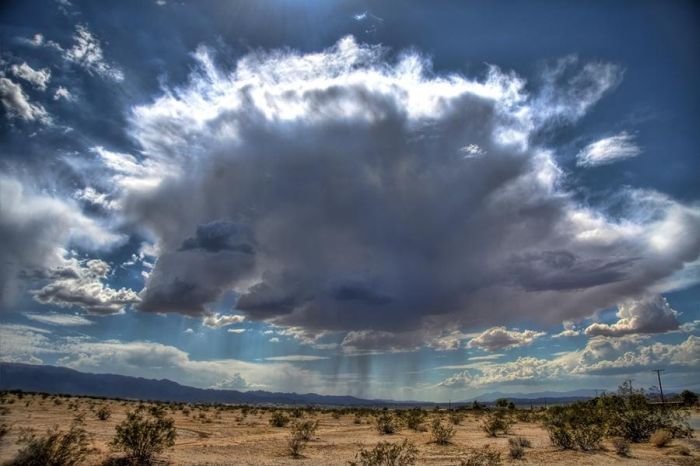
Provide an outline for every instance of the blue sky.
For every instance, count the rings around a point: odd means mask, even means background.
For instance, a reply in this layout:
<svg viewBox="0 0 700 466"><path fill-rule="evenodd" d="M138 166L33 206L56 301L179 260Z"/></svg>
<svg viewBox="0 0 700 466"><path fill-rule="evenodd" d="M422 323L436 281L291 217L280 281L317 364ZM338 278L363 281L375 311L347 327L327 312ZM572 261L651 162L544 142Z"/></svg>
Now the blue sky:
<svg viewBox="0 0 700 466"><path fill-rule="evenodd" d="M0 360L55 364L82 370L171 379L191 386L358 395L373 398L455 400L495 391L516 393L587 388L610 389L629 378L643 388L655 384L653 369L664 368L668 387L700 389L700 169L699 148L700 9L692 2L509 2L507 8L490 2L236 1L177 2L168 0L107 3L65 1L5 2L0 9Z"/></svg>

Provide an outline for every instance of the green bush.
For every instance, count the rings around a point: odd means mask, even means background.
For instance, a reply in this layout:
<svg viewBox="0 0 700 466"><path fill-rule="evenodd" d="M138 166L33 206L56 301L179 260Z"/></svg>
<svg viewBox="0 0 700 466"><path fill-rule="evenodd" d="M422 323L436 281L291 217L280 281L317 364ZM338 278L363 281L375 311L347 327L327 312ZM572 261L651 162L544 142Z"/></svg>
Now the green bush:
<svg viewBox="0 0 700 466"><path fill-rule="evenodd" d="M303 439L307 441L311 440L317 429L320 421L305 420L307 421L299 421L295 422L292 426L292 432L299 435Z"/></svg>
<svg viewBox="0 0 700 466"><path fill-rule="evenodd" d="M417 457L418 451L415 445L406 439L401 443L379 442L373 449L369 450L363 448L356 454L355 461L349 461L349 466L407 466L414 465Z"/></svg>
<svg viewBox="0 0 700 466"><path fill-rule="evenodd" d="M377 430L380 434L389 435L398 432L400 428L399 421L392 413L387 410L380 413L375 419L375 423Z"/></svg>
<svg viewBox="0 0 700 466"><path fill-rule="evenodd" d="M292 431L288 439L288 451L290 455L294 458L299 458L302 456L302 452L305 448L308 440L303 438L299 432Z"/></svg>
<svg viewBox="0 0 700 466"><path fill-rule="evenodd" d="M586 451L599 449L605 432L605 428L599 417L594 405L590 402L580 402L567 406L556 406L549 409L544 424L549 434L551 442L556 446L563 449L573 449L577 448Z"/></svg>
<svg viewBox="0 0 700 466"><path fill-rule="evenodd" d="M612 440L613 447L617 455L621 457L629 457L630 453L630 443L626 438L617 437Z"/></svg>
<svg viewBox="0 0 700 466"><path fill-rule="evenodd" d="M509 455L511 459L523 459L525 451L523 446L518 440L514 438L509 438Z"/></svg>
<svg viewBox="0 0 700 466"><path fill-rule="evenodd" d="M106 406L101 406L96 412L96 417L100 420L104 421L108 420L111 416L111 410Z"/></svg>
<svg viewBox="0 0 700 466"><path fill-rule="evenodd" d="M460 461L460 466L499 466L502 464L501 453L493 450L488 445L482 448L474 450L465 458Z"/></svg>
<svg viewBox="0 0 700 466"><path fill-rule="evenodd" d="M58 430L58 426L48 430L45 436L38 436L28 430L21 434L18 443L25 445L8 464L12 466L72 466L84 463L87 457L93 450L90 446L90 438L82 424L75 421L67 431Z"/></svg>
<svg viewBox="0 0 700 466"><path fill-rule="evenodd" d="M156 455L162 453L165 449L173 446L176 436L176 432L173 419L164 417L164 410L154 407L147 412L144 408L127 413L127 418L116 427L116 434L111 443L111 447L116 451L121 451L126 453L128 459L134 464L147 465L152 463Z"/></svg>
<svg viewBox="0 0 700 466"><path fill-rule="evenodd" d="M11 429L11 428L8 424L4 423L3 423L1 424L0 425L0 441Z"/></svg>
<svg viewBox="0 0 700 466"><path fill-rule="evenodd" d="M600 397L596 401L598 415L606 425L606 434L615 437L622 437L632 442L640 442L647 441L654 432L660 429L668 430L674 438L688 437L692 431L687 423L687 417L684 411L662 406L650 404L642 393L632 393L621 395L613 395Z"/></svg>
<svg viewBox="0 0 700 466"><path fill-rule="evenodd" d="M414 408L409 410L404 413L404 417L407 427L412 430L417 431L421 430L422 424L427 414L423 409L419 408Z"/></svg>
<svg viewBox="0 0 700 466"><path fill-rule="evenodd" d="M436 417L431 424L431 435L433 440L436 444L443 445L449 444L451 440L455 433L454 428L450 425L443 423L442 419Z"/></svg>
<svg viewBox="0 0 700 466"><path fill-rule="evenodd" d="M489 437L496 437L499 433L508 434L513 423L502 410L490 412L482 419L481 428Z"/></svg>
<svg viewBox="0 0 700 466"><path fill-rule="evenodd" d="M269 421L270 425L274 427L284 427L288 424L290 420L283 412L279 411L273 412Z"/></svg>

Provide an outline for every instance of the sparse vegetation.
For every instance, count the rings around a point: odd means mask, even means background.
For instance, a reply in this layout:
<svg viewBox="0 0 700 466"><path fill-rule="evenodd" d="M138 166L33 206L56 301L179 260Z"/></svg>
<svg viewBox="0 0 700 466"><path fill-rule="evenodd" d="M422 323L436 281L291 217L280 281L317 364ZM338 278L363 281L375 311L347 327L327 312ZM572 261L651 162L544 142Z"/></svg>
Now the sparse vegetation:
<svg viewBox="0 0 700 466"><path fill-rule="evenodd" d="M623 457L630 457L630 443L626 438L617 437L612 439L612 444L615 451L618 456Z"/></svg>
<svg viewBox="0 0 700 466"><path fill-rule="evenodd" d="M1 441L3 437L4 438L11 429L9 425L5 423L1 423L3 424L0 424L0 439Z"/></svg>
<svg viewBox="0 0 700 466"><path fill-rule="evenodd" d="M399 420L391 412L387 410L383 410L380 414L377 415L375 422L377 430L380 434L388 435L396 433L400 430Z"/></svg>
<svg viewBox="0 0 700 466"><path fill-rule="evenodd" d="M653 433L650 437L650 443L658 448L662 448L668 446L673 438L673 435L668 431L663 429L659 429Z"/></svg>
<svg viewBox="0 0 700 466"><path fill-rule="evenodd" d="M287 442L287 446L288 450L290 456L294 458L298 458L302 457L302 452L305 448L308 442L299 436L299 435L292 432L289 437Z"/></svg>
<svg viewBox="0 0 700 466"><path fill-rule="evenodd" d="M120 422L134 413L146 420L174 418L171 426L174 437L175 421L185 437L181 445L194 445L200 464L217 462L221 437L245 441L255 428L262 432L265 440L241 451L241 462L266 464L281 453L316 464L345 461L358 465L371 464L412 464L438 457L446 464L479 466L509 463L534 464L542 461L543 455L528 451L535 442L538 447L548 435L561 448L592 451L592 460L602 464L616 454L621 458L629 457L632 450L643 461L690 463L696 459L683 441L673 441L691 432L685 422L687 409L678 404L659 405L637 396L639 392L625 392L565 406L536 407L508 409L510 401L503 408L485 407L473 411L472 405L447 409L395 408L377 409L362 407L284 407L112 400L25 393L21 402L14 404L12 411L0 417L0 438L11 425L13 430L1 440L0 464L34 465L29 458L39 456L42 464L50 464L40 455L47 450L39 440L30 449L28 439L43 440L45 429L37 430L38 436L25 429L34 422L64 422L73 418L74 424L88 433L82 460L74 464L130 465L169 462L173 464L191 464L190 446L183 447L179 444L165 457L167 446L143 459L117 446L110 424L98 422L102 411L107 411ZM489 448L469 448L479 445L469 444L486 424L499 437L508 432L514 419L523 420L516 434L494 441ZM627 432L631 438L642 434L652 426L660 426L651 432L637 452L631 439L619 434ZM397 440L378 443L377 433L394 433L405 427L407 432ZM114 449L124 453L105 459L105 453L92 448L111 441ZM20 433L25 442L21 447L25 458L15 457L10 445ZM278 416L286 420L287 430L260 427ZM18 399L15 395L0 392L0 408L5 408ZM557 463L557 452L546 452L548 462ZM609 453L597 453L606 438ZM463 418L459 428L452 419L456 414ZM320 430L323 441L312 448ZM668 394L668 399L680 400L678 395ZM59 427L48 431L55 437ZM145 434L139 442L149 443ZM54 445L60 445L58 440L47 440ZM438 446L455 442L450 448ZM53 405L55 399L62 400L62 404ZM634 412L621 413L624 408ZM201 415L209 421L204 425ZM49 401L41 406L42 399Z"/></svg>
<svg viewBox="0 0 700 466"><path fill-rule="evenodd" d="M520 443L516 438L509 438L509 455L511 459L521 459L524 457L525 451L524 447Z"/></svg>
<svg viewBox="0 0 700 466"><path fill-rule="evenodd" d="M128 460L135 464L147 465L152 463L156 455L162 453L165 449L173 446L176 436L173 418L166 418L162 409L152 407L147 413L145 409L140 409L127 413L127 417L123 422L116 426L116 434L111 443L112 448L117 451L125 452Z"/></svg>
<svg viewBox="0 0 700 466"><path fill-rule="evenodd" d="M418 454L418 450L414 444L406 439L401 443L380 442L372 449L362 448L356 455L354 461L349 462L349 466L407 466L414 465Z"/></svg>
<svg viewBox="0 0 700 466"><path fill-rule="evenodd" d="M698 404L699 398L697 394L689 390L684 390L678 395L683 405L687 407L691 407Z"/></svg>
<svg viewBox="0 0 700 466"><path fill-rule="evenodd" d="M460 466L499 466L502 464L501 453L492 449L492 448L488 445L480 449L475 449L465 458L460 461Z"/></svg>
<svg viewBox="0 0 700 466"><path fill-rule="evenodd" d="M20 436L18 443L25 445L19 451L14 459L7 464L11 466L72 466L82 464L93 450L90 445L90 438L82 424L74 422L67 431L59 430L58 426L48 430L44 436L39 436L30 431L24 431Z"/></svg>
<svg viewBox="0 0 700 466"><path fill-rule="evenodd" d="M455 425L459 425L463 422L464 416L460 413L456 411L452 411L449 416L450 422Z"/></svg>
<svg viewBox="0 0 700 466"><path fill-rule="evenodd" d="M687 446L683 445L679 446L678 446L675 452L677 454L681 456L691 456L691 454L690 450Z"/></svg>
<svg viewBox="0 0 700 466"><path fill-rule="evenodd" d="M589 402L581 402L568 406L558 406L550 408L544 425L549 434L552 444L562 449L579 449L586 451L599 449L605 432L602 422L597 417L595 406Z"/></svg>
<svg viewBox="0 0 700 466"><path fill-rule="evenodd" d="M432 421L431 428L431 435L434 443L441 445L445 445L450 443L452 438L455 434L454 428L450 425L446 423L440 418L436 418Z"/></svg>
<svg viewBox="0 0 700 466"><path fill-rule="evenodd" d="M269 424L274 427L285 427L290 421L289 417L284 414L284 413L280 411L276 411L272 413L269 422Z"/></svg>
<svg viewBox="0 0 700 466"><path fill-rule="evenodd" d="M597 410L597 415L606 426L606 435L611 436L623 437L632 442L640 442L647 441L654 432L660 429L668 430L674 438L688 437L690 433L686 415L682 410L668 409L662 406L650 404L643 393L631 391L622 386L618 394L605 396L598 398L595 403Z"/></svg>
<svg viewBox="0 0 700 466"><path fill-rule="evenodd" d="M108 420L111 416L111 410L106 406L101 406L96 412L96 417L100 420L104 421Z"/></svg>
<svg viewBox="0 0 700 466"><path fill-rule="evenodd" d="M305 448L308 441L304 439L297 433L291 432L287 443L288 451L290 455L294 458L299 458L302 456L302 452Z"/></svg>
<svg viewBox="0 0 700 466"><path fill-rule="evenodd" d="M319 425L319 421L305 420L307 421L299 421L295 422L292 426L292 432L299 435L303 439L307 441L311 440L317 429Z"/></svg>
<svg viewBox="0 0 700 466"><path fill-rule="evenodd" d="M617 394L604 396L585 402L580 402L567 406L552 407L547 411L544 423L553 444L563 449L578 449L586 451L600 449L603 437L621 438L633 443L649 440L654 432L663 429L670 439L690 436L691 430L687 423L687 415L681 410L651 404L643 393L623 384Z"/></svg>
<svg viewBox="0 0 700 466"><path fill-rule="evenodd" d="M496 437L499 433L508 434L513 423L501 409L497 411L491 412L482 419L481 429L490 437Z"/></svg>
<svg viewBox="0 0 700 466"><path fill-rule="evenodd" d="M414 408L405 412L404 417L407 427L412 430L417 431L422 430L424 420L427 414L423 409L418 408Z"/></svg>

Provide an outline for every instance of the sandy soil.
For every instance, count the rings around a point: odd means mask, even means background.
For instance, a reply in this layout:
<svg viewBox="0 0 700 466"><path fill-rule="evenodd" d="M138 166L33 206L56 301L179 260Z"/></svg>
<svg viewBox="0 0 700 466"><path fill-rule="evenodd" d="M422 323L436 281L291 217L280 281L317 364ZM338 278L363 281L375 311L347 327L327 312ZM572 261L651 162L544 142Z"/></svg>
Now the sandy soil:
<svg viewBox="0 0 700 466"><path fill-rule="evenodd" d="M503 464L597 466L603 464L647 465L700 465L700 441L695 438L687 440L674 440L669 447L658 449L649 444L632 444L630 459L616 456L610 444L606 444L606 450L592 453L558 450L551 446L546 431L536 423L517 422L510 435L488 438L480 428L480 420L473 414L467 414L463 422L457 426L452 445L442 446L431 443L431 432L415 432L404 428L395 435L379 435L370 417L363 418L362 424L355 424L355 415L349 414L334 418L330 412L318 412L305 418L318 419L320 423L318 430L299 459L292 459L286 451L290 428L276 428L269 425L270 412L258 412L242 418L240 410L218 410L212 406L206 412L194 406L186 416L181 410L168 411L175 420L177 431L176 445L160 457L175 465L347 465L361 447L373 447L379 441L400 442L407 437L420 449L417 464L442 465L456 465L471 449L489 445L502 453ZM108 444L115 432L115 428L138 403L80 398L65 398L58 404L51 398L25 395L20 399L13 395L6 398L0 408L0 424L7 424L12 428L0 441L0 464L14 457L19 447L16 443L21 428L32 428L41 433L53 425L67 427L76 413L85 412L86 429L91 433L97 452L91 456L89 464L100 464L112 454ZM526 449L525 460L511 460L508 456L508 437L521 436L532 441L532 448ZM99 421L93 412L102 405L108 405L113 413L108 421ZM681 454L684 446L690 452L690 456ZM693 416L700 417L696 411Z"/></svg>

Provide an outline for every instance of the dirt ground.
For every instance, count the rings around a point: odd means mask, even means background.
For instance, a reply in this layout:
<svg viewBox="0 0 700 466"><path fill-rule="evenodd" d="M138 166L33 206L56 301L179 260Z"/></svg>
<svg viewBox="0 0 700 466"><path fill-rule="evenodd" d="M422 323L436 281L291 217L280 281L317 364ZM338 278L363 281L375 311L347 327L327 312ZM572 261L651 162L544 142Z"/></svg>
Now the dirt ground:
<svg viewBox="0 0 700 466"><path fill-rule="evenodd" d="M321 424L299 460L291 458L287 451L287 440L290 434L290 427L278 428L269 425L270 411L257 411L242 418L240 409L226 409L189 407L185 410L168 410L168 415L174 418L177 431L176 445L160 457L174 465L347 465L361 447L372 447L381 441L400 442L406 438L415 443L419 451L417 464L442 465L456 465L473 449L488 445L502 453L503 464L598 466L602 464L647 465L700 465L700 441L696 438L685 440L675 440L666 448L656 448L648 443L631 445L631 458L618 458L610 444L606 442L604 451L588 453L558 450L551 445L545 430L538 423L517 422L509 435L489 439L480 428L480 421L475 414L467 414L462 423L455 427L456 433L450 445L442 446L432 443L430 432L415 432L405 428L392 435L379 435L371 417L364 417L361 424L355 424L355 414L345 414L336 419L329 411L305 414L304 419L318 419ZM55 425L67 428L76 413L85 413L86 428L92 436L96 453L90 457L89 464L100 464L114 454L107 445L114 435L116 425L125 419L127 412L135 408L138 403L84 398L60 398L25 395L20 399L12 395L5 398L0 406L0 424L10 425L10 430L0 441L0 464L12 459L20 446L16 442L22 428L31 428L40 433ZM524 460L511 460L508 455L508 437L521 436L531 440L532 448L526 448ZM108 405L113 415L106 421L98 420L94 412L102 405ZM425 424L429 425L431 417L438 415L432 412ZM694 412L694 423L700 415Z"/></svg>

